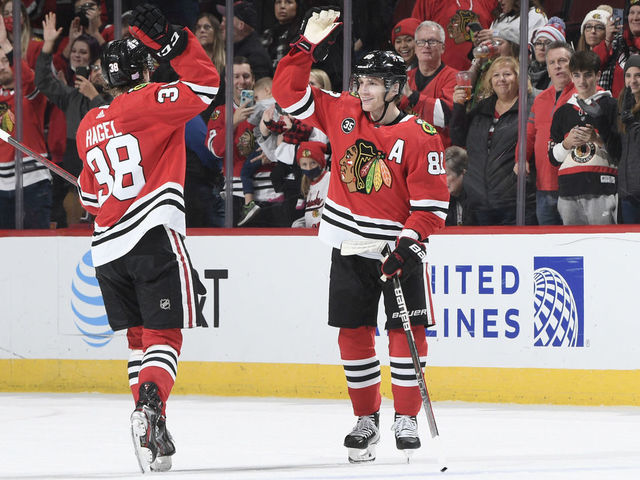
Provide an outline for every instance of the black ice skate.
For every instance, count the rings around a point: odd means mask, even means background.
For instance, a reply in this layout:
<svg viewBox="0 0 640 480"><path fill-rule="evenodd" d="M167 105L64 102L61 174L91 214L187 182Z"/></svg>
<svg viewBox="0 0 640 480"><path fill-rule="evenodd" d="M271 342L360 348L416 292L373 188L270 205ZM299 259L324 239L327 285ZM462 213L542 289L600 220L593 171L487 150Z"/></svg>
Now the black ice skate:
<svg viewBox="0 0 640 480"><path fill-rule="evenodd" d="M156 459L151 463L150 468L153 471L158 471L162 472L171 470L172 464L172 460L171 456L175 453L176 449L171 435L166 427L166 418L164 415L160 415L157 422L155 432L155 438L158 449Z"/></svg>
<svg viewBox="0 0 640 480"><path fill-rule="evenodd" d="M146 382L139 387L139 398L134 411L131 415L131 431L134 449L142 473L148 472L151 466L156 460L158 453L158 445L155 433L157 428L157 424L162 412L162 402L159 397L157 384L151 382Z"/></svg>
<svg viewBox="0 0 640 480"><path fill-rule="evenodd" d="M417 421L415 416L402 415L395 413L395 421L391 429L394 431L396 440L396 447L404 453L407 458L407 462L409 462L411 456L416 449L420 448L421 444L417 430Z"/></svg>
<svg viewBox="0 0 640 480"><path fill-rule="evenodd" d="M379 432L379 411L373 414L359 417L356 424L351 433L346 436L344 442L344 446L348 448L348 456L349 462L354 463L367 462L375 460L376 456L375 451L375 446L378 442L380 437Z"/></svg>

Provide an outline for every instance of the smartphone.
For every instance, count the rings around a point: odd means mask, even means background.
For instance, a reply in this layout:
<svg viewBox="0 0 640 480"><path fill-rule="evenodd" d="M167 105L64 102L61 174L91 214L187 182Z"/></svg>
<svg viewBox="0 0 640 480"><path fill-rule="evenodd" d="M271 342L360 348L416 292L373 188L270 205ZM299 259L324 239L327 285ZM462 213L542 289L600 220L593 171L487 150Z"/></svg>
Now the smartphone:
<svg viewBox="0 0 640 480"><path fill-rule="evenodd" d="M614 20L616 26L621 27L623 23L624 11L623 9L618 8L614 8L612 13Z"/></svg>
<svg viewBox="0 0 640 480"><path fill-rule="evenodd" d="M470 36L472 41L474 41L475 34L480 31L482 30L482 25L478 22L471 22L466 26L468 27Z"/></svg>
<svg viewBox="0 0 640 480"><path fill-rule="evenodd" d="M81 76L88 79L90 74L90 68L87 66L77 66L75 72L77 76Z"/></svg>
<svg viewBox="0 0 640 480"><path fill-rule="evenodd" d="M240 105L243 106L253 106L254 102L254 91L252 90L242 90L241 92L240 101Z"/></svg>

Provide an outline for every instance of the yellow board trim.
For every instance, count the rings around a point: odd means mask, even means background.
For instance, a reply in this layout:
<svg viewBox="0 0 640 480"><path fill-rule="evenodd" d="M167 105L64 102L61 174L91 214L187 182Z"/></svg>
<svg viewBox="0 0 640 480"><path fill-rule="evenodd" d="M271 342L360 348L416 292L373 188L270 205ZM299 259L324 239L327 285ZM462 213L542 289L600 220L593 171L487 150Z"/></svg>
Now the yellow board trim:
<svg viewBox="0 0 640 480"><path fill-rule="evenodd" d="M588 405L640 405L640 370L590 370L457 367L428 367L427 372L427 383L433 401L450 400L501 403ZM305 398L347 398L343 368L338 365L201 362L182 361L179 365L178 377L173 392L179 394ZM82 392L125 393L129 391L126 371L127 361L111 360L48 360L0 359L0 390L14 392ZM382 395L391 398L389 367L382 366Z"/></svg>

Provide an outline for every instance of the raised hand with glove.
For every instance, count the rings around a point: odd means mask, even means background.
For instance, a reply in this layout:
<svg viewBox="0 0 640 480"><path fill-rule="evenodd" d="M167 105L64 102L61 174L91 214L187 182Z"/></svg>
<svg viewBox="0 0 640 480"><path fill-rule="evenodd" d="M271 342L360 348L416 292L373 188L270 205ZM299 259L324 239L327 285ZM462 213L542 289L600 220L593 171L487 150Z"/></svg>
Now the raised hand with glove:
<svg viewBox="0 0 640 480"><path fill-rule="evenodd" d="M623 123L628 126L629 125L636 121L634 115L632 111L636 104L635 96L632 92L630 87L626 86L624 90L620 116Z"/></svg>
<svg viewBox="0 0 640 480"><path fill-rule="evenodd" d="M156 58L160 61L168 62L183 52L187 44L187 32L180 27L169 24L166 18L158 8L149 4L137 5L133 12L133 19L129 27L129 31L133 37L137 39L150 49Z"/></svg>
<svg viewBox="0 0 640 480"><path fill-rule="evenodd" d="M381 268L381 272L384 277L390 278L396 275L404 279L411 275L418 267L422 266L424 258L426 257L426 248L423 243L410 237L402 236L396 242L396 247L383 262Z"/></svg>
<svg viewBox="0 0 640 480"><path fill-rule="evenodd" d="M342 22L337 22L340 12L336 9L321 9L316 7L309 10L301 25L299 37L290 45L312 56L315 62L323 61L328 55L330 46L334 44L342 26Z"/></svg>

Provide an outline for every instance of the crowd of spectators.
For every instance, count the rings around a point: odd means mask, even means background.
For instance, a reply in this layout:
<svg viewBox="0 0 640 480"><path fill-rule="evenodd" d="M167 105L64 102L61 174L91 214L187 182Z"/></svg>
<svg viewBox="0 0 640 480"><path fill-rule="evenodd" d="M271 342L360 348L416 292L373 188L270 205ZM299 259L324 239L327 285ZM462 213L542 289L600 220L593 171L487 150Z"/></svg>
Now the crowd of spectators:
<svg viewBox="0 0 640 480"><path fill-rule="evenodd" d="M397 107L434 125L443 140L451 205L446 225L515 225L518 176L518 109L525 108L528 115L527 132L519 137L526 143L525 174L525 224L534 225L640 223L640 0L611 0L611 4L594 4L578 17L561 18L548 2L530 0L528 18L527 105L519 105L520 0L353 0L352 60L376 49L395 50L406 63L408 80ZM285 114L271 97L271 78L280 59L287 54L308 9L342 2L315 0L239 0L234 2L232 86L223 85L213 105L186 125L187 160L185 195L188 227L219 227L225 225L224 152L233 148L233 225L259 227L318 227L331 170L331 146L323 132ZM112 100L102 76L100 60L102 47L115 37L112 4L103 0L74 0L71 9L50 0L24 0L21 12L23 142L77 176L81 167L74 138L77 126L89 109ZM92 220L81 208L74 188L51 174L32 158L23 157L24 228L60 228ZM159 6L171 21L191 29L224 79L225 60L231 53L225 51L225 2L209 0L176 2L146 0ZM0 128L14 133L13 0L0 1ZM13 148L0 141L0 229L15 228L15 172ZM342 40L339 36L326 60L316 64L309 81L312 88L342 90ZM177 77L168 65L151 65L154 81L174 81ZM126 37L130 10L142 1L122 0L122 34ZM224 101L226 87L233 90L232 125L227 125ZM233 128L232 145L225 143L227 128Z"/></svg>

